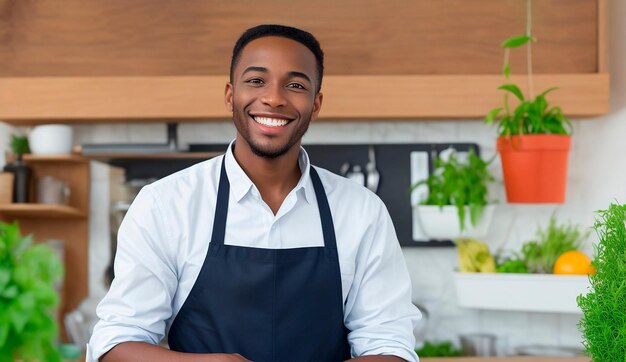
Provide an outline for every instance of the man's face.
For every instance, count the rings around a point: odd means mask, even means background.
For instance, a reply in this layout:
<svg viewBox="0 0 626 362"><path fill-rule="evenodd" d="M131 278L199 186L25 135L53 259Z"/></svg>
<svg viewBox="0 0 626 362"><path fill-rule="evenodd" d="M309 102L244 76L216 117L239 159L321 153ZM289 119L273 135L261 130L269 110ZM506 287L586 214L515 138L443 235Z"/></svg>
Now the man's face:
<svg viewBox="0 0 626 362"><path fill-rule="evenodd" d="M247 44L241 52L239 60L234 69L232 83L227 83L225 97L226 106L233 112L233 118L238 134L237 140L244 140L256 155L268 158L276 158L286 153L295 146L299 146L302 136L306 133L309 123L317 117L321 105L322 95L316 92L317 82L316 60L314 54L302 44L290 39L272 36L256 39Z"/></svg>

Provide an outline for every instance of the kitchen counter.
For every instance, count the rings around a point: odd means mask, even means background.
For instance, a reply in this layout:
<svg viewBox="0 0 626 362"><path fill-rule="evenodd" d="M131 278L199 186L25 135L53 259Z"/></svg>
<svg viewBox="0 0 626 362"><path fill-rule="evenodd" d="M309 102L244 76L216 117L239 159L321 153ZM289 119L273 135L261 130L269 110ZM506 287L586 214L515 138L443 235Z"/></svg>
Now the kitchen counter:
<svg viewBox="0 0 626 362"><path fill-rule="evenodd" d="M590 362L590 358L586 357L560 357L538 356L517 356L513 357L468 357L446 358L421 358L420 362Z"/></svg>

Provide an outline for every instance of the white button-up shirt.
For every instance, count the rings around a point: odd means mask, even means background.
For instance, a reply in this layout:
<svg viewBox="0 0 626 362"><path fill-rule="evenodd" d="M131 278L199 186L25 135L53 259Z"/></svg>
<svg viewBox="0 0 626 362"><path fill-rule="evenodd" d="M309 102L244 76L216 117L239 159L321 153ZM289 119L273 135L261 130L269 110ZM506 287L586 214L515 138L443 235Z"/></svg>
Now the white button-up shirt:
<svg viewBox="0 0 626 362"><path fill-rule="evenodd" d="M303 174L296 187L287 195L276 216L262 199L258 190L233 157L232 143L225 155L195 165L144 187L134 200L119 229L117 254L115 260L115 278L109 291L97 308L98 322L88 345L87 360L94 361L120 342L141 341L157 345L163 339L194 285L204 261L211 238L221 164L223 158L230 183L230 196L224 243L228 245L275 249L323 246L324 242L316 197L309 173L310 168L308 156L302 148L298 162ZM412 332L421 315L411 302L411 282L392 222L384 204L376 195L357 183L316 167L326 193L334 222L340 266L344 308L344 323L350 331L348 338L353 356L384 354L395 355L410 361L418 361L414 350L415 340Z"/></svg>

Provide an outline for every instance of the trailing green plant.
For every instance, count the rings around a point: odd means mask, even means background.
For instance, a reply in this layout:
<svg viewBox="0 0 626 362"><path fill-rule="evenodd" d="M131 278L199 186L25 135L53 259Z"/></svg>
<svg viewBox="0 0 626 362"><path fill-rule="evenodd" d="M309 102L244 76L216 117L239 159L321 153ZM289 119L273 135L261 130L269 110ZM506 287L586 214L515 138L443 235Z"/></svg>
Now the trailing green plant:
<svg viewBox="0 0 626 362"><path fill-rule="evenodd" d="M62 277L63 271L62 264L52 249L44 244L33 244L31 236L22 237L17 223L8 224L0 222L0 362L7 362L17 360L61 361L55 343L58 329L52 313L60 300L53 286Z"/></svg>
<svg viewBox="0 0 626 362"><path fill-rule="evenodd" d="M11 135L10 146L12 153L16 155L20 159L23 154L30 153L30 149L28 139L26 136L23 136L14 134Z"/></svg>
<svg viewBox="0 0 626 362"><path fill-rule="evenodd" d="M593 362L616 361L626 361L626 215L626 205L614 204L610 205L608 209L598 211L594 227L599 239L594 251L593 265L597 272L589 277L591 286L589 294L578 296L577 302L583 314L578 326L583 336L583 341L587 354L591 357Z"/></svg>
<svg viewBox="0 0 626 362"><path fill-rule="evenodd" d="M451 341L433 342L426 341L422 348L416 348L415 351L419 357L458 357L463 355L462 350L454 346Z"/></svg>
<svg viewBox="0 0 626 362"><path fill-rule="evenodd" d="M517 85L510 83L501 85L498 89L504 91L504 106L492 109L486 116L484 120L489 125L499 120L498 131L500 137L527 134L555 134L568 135L572 133L573 129L570 121L563 113L560 107L549 107L546 95L557 88L553 87L546 90L537 96L533 97L532 49L531 44L537 39L532 35L531 0L527 0L527 28L525 34L512 37L503 41L501 46L505 51L504 64L502 72L506 79L510 79L510 70L509 59L510 49L526 45L527 52L528 97L526 97ZM520 102L513 110L508 99L511 94Z"/></svg>
<svg viewBox="0 0 626 362"><path fill-rule="evenodd" d="M536 236L537 240L527 242L522 245L521 252L521 258L526 264L529 273L552 273L557 258L562 254L568 251L577 250L581 247L588 236L588 232L583 233L578 225L565 224L559 225L554 215L552 215L546 228L544 229L538 228Z"/></svg>
<svg viewBox="0 0 626 362"><path fill-rule="evenodd" d="M492 161L483 161L471 148L466 162L462 162L457 159L455 151L451 150L447 158L435 157L435 168L428 178L411 185L411 191L422 185L426 185L429 191L428 196L421 204L426 205L437 205L441 207L448 205L453 205L457 207L461 231L464 227L466 214L465 206L469 208L469 217L472 225L476 225L480 219L485 207L490 201L488 195L488 184L496 181L487 168Z"/></svg>

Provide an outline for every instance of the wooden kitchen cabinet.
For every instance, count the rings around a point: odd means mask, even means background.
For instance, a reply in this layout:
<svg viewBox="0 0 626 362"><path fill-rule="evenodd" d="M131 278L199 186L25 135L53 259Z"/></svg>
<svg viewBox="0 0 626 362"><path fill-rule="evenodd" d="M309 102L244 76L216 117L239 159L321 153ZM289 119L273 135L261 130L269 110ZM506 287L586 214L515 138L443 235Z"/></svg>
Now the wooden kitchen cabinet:
<svg viewBox="0 0 626 362"><path fill-rule="evenodd" d="M0 205L0 218L6 222L18 221L23 235L33 234L35 242L44 242L50 239L63 240L65 274L63 291L61 297L60 312L62 336L64 332L62 320L64 314L75 309L88 294L88 251L89 179L90 167L88 159L76 155L58 156L39 156L27 155L23 158L32 170L32 180L29 197L31 203L19 203ZM69 205L62 205L38 204L34 202L36 198L36 180L44 176L51 176L67 183L70 189Z"/></svg>
<svg viewBox="0 0 626 362"><path fill-rule="evenodd" d="M333 0L277 2L227 2L216 0L176 2L153 0L91 2L79 0L66 0L61 8L53 2L17 1L0 14L0 29L6 29L6 36L0 38L0 119L18 126L57 122L67 123L197 121L222 121L232 116L224 106L223 98L233 44L244 29L262 23L279 23L296 25L317 35L325 52L324 103L319 116L321 120L367 120L483 118L489 110L501 105L503 94L497 87L507 82L501 74L503 51L500 44L505 38L525 32L526 0L441 0L437 1ZM560 89L550 94L550 102L561 107L568 116L589 116L607 113L609 109L608 43L607 30L608 0L544 0L533 2L533 29L538 41L532 46L536 92L555 86ZM526 90L526 53L521 49L511 52L512 81Z"/></svg>

